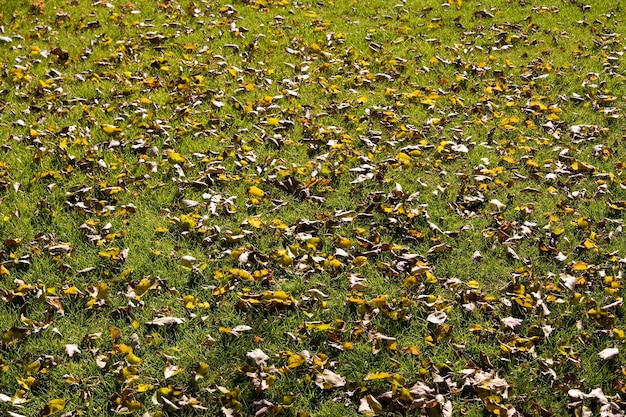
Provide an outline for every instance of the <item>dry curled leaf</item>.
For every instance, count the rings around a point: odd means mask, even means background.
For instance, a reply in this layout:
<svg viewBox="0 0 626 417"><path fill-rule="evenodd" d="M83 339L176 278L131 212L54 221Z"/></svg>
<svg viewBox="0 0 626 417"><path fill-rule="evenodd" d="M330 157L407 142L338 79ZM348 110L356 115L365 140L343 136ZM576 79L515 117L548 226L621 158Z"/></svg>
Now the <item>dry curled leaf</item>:
<svg viewBox="0 0 626 417"><path fill-rule="evenodd" d="M346 379L342 376L327 369L324 369L321 374L317 375L315 379L315 384L322 389L326 390L330 389L343 387L346 383Z"/></svg>
<svg viewBox="0 0 626 417"><path fill-rule="evenodd" d="M151 326L161 327L170 326L176 326L184 323L186 319L182 318L175 317L169 316L164 317L159 317L145 323L146 325Z"/></svg>

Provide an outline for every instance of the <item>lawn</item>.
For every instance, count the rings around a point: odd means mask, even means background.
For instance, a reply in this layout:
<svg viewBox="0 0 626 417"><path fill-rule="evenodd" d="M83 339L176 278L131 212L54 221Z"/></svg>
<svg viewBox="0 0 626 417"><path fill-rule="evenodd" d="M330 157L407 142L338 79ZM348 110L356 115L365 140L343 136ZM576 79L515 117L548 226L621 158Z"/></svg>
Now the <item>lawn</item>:
<svg viewBox="0 0 626 417"><path fill-rule="evenodd" d="M169 415L276 416L622 416L626 413L625 309L623 305L626 254L623 219L626 208L626 40L626 11L608 1L429 1L145 0L1 1L0 11L0 416Z"/></svg>

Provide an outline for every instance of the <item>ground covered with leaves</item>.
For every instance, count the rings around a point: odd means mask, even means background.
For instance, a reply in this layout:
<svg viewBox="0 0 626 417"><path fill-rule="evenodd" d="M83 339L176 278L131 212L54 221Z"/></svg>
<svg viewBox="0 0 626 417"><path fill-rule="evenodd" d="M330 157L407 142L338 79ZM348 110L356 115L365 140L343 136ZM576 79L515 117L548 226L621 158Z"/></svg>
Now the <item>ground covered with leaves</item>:
<svg viewBox="0 0 626 417"><path fill-rule="evenodd" d="M0 414L12 416L142 415L307 416L369 415L623 416L626 405L625 331L623 289L626 248L622 217L626 208L625 97L625 11L606 2L552 1L397 1L304 1L270 0L56 1L14 1L0 3L0 238Z"/></svg>

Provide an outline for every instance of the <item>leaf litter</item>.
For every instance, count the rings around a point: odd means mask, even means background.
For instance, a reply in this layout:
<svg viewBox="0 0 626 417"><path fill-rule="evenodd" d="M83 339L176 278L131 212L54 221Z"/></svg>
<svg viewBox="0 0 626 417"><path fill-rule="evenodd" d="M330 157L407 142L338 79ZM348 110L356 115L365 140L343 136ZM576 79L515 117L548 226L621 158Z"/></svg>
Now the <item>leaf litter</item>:
<svg viewBox="0 0 626 417"><path fill-rule="evenodd" d="M624 128L624 43L618 27L623 10L574 2L551 5L517 4L476 6L460 1L363 5L255 0L230 4L205 0L188 2L94 2L89 6L34 1L15 10L0 6L0 89L4 134L0 164L0 294L1 300L0 407L10 415L77 415L104 412L156 416L205 412L218 415L385 415L391 413L448 416L473 412L497 415L624 415L625 371L620 348L626 339L623 317L623 214L626 204L622 141Z"/></svg>

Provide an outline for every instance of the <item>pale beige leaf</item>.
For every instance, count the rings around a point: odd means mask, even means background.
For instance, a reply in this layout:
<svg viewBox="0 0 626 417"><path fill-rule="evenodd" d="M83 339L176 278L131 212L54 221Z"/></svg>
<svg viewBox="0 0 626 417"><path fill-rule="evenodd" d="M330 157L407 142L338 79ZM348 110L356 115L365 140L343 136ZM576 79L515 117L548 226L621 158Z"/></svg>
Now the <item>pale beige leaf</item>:
<svg viewBox="0 0 626 417"><path fill-rule="evenodd" d="M164 375L165 379L171 378L171 377L176 375L182 371L183 369L178 366L174 365L168 365L164 370Z"/></svg>
<svg viewBox="0 0 626 417"><path fill-rule="evenodd" d="M598 353L599 357L605 360L608 360L613 359L619 355L619 349L617 348L607 348Z"/></svg>
<svg viewBox="0 0 626 417"><path fill-rule="evenodd" d="M247 353L247 357L252 359L255 363L256 365L260 367L265 366L270 357L264 353L261 349L255 349Z"/></svg>
<svg viewBox="0 0 626 417"><path fill-rule="evenodd" d="M382 411L382 405L371 395L369 394L362 398L361 398L358 410L358 412L367 416L375 416L379 415Z"/></svg>
<svg viewBox="0 0 626 417"><path fill-rule="evenodd" d="M153 320L145 323L146 325L162 327L165 326L173 326L178 325L184 323L185 319L184 318L180 318L168 316L166 317L160 317Z"/></svg>
<svg viewBox="0 0 626 417"><path fill-rule="evenodd" d="M65 347L66 354L71 358L75 355L80 355L81 353L81 351L77 344L66 344Z"/></svg>
<svg viewBox="0 0 626 417"><path fill-rule="evenodd" d="M346 382L344 377L331 371L325 368L322 374L316 376L315 384L322 389L329 389L341 387L345 386Z"/></svg>
<svg viewBox="0 0 626 417"><path fill-rule="evenodd" d="M447 317L446 313L442 311L436 311L432 313L427 317L427 321L434 324L442 324L446 321Z"/></svg>

